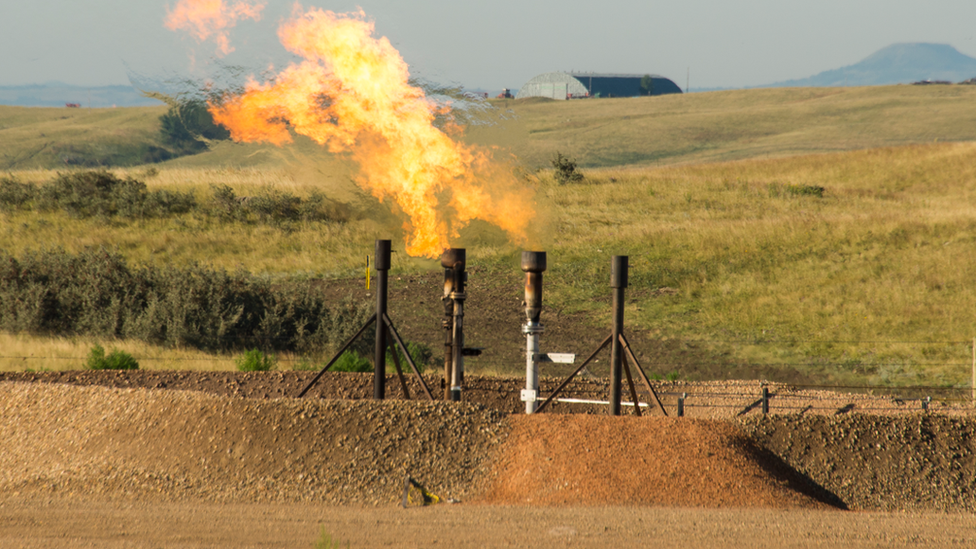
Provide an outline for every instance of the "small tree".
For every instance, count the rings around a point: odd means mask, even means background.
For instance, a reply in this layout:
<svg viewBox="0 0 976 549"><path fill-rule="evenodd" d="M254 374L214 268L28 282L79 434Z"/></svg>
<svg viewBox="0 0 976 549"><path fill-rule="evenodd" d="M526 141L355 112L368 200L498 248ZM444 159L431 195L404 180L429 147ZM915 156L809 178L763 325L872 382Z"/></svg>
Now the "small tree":
<svg viewBox="0 0 976 549"><path fill-rule="evenodd" d="M653 93L654 86L653 82L653 78L649 75L645 75L641 78L640 85L641 89L643 93L649 96L654 94Z"/></svg>

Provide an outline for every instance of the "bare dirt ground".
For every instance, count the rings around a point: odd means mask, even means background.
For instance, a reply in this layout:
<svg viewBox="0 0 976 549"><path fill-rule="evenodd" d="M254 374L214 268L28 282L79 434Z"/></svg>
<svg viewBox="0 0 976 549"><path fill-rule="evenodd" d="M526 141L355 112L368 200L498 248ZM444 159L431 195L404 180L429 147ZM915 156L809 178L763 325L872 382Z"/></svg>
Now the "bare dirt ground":
<svg viewBox="0 0 976 549"><path fill-rule="evenodd" d="M699 417L667 418L651 408L647 417L606 417L603 407L561 404L553 415L516 416L518 380L470 377L466 403L367 400L371 375L329 375L312 399L290 398L307 381L308 373L132 372L5 373L0 387L0 546L106 546L110 547L311 546L322 528L351 547L471 547L634 546L656 541L691 547L829 547L974 546L976 541L976 424L967 409L944 406L938 414L889 397L809 393L778 385L771 391L802 407L763 417L755 404L759 382L658 385L659 393L697 392ZM461 500L458 504L409 509L396 508L408 473L440 496ZM605 380L583 380L569 396L605 397Z"/></svg>
<svg viewBox="0 0 976 549"><path fill-rule="evenodd" d="M175 503L4 497L0 502L0 546L24 548L136 548L271 547L308 549L314 546L324 528L341 548L418 547L482 548L487 547L551 548L556 547L682 547L690 549L737 548L966 548L976 546L976 524L970 514L857 512L844 512L802 509L713 509L658 507L549 507L473 505L443 505L421 508L339 506L316 504L247 504Z"/></svg>

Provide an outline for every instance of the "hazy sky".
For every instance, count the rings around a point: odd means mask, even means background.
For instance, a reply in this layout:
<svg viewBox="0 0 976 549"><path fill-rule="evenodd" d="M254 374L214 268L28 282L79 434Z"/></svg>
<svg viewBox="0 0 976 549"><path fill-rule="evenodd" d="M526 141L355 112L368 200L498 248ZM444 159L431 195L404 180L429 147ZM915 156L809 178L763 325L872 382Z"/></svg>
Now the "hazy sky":
<svg viewBox="0 0 976 549"><path fill-rule="evenodd" d="M477 3L440 0L376 0L320 2L301 3L343 13L361 7L376 23L377 33L388 37L410 65L412 74L444 84L486 89L517 88L536 74L558 70L661 74L684 87L689 67L691 87L742 87L804 77L857 62L882 47L899 42L929 42L950 44L965 54L976 57L976 0L668 0L562 0L496 0ZM29 1L4 0L0 9L0 86L58 81L87 86L128 83L126 68L158 79L180 74L205 76L217 47L212 42L198 43L185 33L166 30L162 22L177 0L35 0ZM276 27L292 11L293 1L268 0L261 22L243 21L230 31L231 46L237 49L221 62L263 70L271 61L280 66L290 58L277 42Z"/></svg>

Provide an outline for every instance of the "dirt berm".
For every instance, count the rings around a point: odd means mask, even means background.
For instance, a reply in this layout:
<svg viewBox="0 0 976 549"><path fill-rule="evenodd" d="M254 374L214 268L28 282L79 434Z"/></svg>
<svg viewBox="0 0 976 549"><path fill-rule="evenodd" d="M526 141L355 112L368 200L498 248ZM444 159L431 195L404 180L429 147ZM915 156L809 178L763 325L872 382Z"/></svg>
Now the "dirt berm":
<svg viewBox="0 0 976 549"><path fill-rule="evenodd" d="M535 504L815 507L828 505L858 509L921 509L972 510L976 454L976 427L972 420L934 416L779 417L744 421L563 415L515 416L469 403L269 398L257 399L215 395L192 391L87 387L61 384L0 382L0 489L9 494L55 492L66 495L247 502L275 501L391 504L399 501L405 476L409 474L440 495L465 501Z"/></svg>
<svg viewBox="0 0 976 549"><path fill-rule="evenodd" d="M272 399L254 400L186 392L38 384L4 383L0 385L0 434L5 442L0 463L2 490L8 493L40 490L80 495L152 496L167 499L195 498L220 501L312 501L389 504L398 501L406 474L414 476L444 497L504 503L565 504L643 504L794 507L823 505L796 490L783 470L771 471L752 442L726 421L619 418L579 415L565 416L513 417L475 405L443 402L365 401ZM499 451L506 457L496 468Z"/></svg>

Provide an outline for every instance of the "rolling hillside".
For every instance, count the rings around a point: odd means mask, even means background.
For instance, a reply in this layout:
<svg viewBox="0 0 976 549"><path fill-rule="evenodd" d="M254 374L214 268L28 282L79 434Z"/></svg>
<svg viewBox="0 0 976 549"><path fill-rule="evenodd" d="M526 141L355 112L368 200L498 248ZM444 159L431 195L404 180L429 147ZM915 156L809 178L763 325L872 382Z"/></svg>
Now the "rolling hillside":
<svg viewBox="0 0 976 549"><path fill-rule="evenodd" d="M521 100L493 100L495 124L469 127L468 141L496 145L511 153L529 170L547 167L550 157L557 152L577 159L582 167L606 167L630 165L662 165L865 149L886 146L976 139L976 86L892 86L884 87L738 90L640 98L569 101ZM0 107L0 169L61 169L73 165L105 166L133 164L133 159L160 145L157 139L158 118L166 107L141 107L110 109ZM218 144L214 151L170 161L163 166L207 167L278 166L311 161L333 167L334 159L321 148L298 139L299 145L286 150L267 145Z"/></svg>

